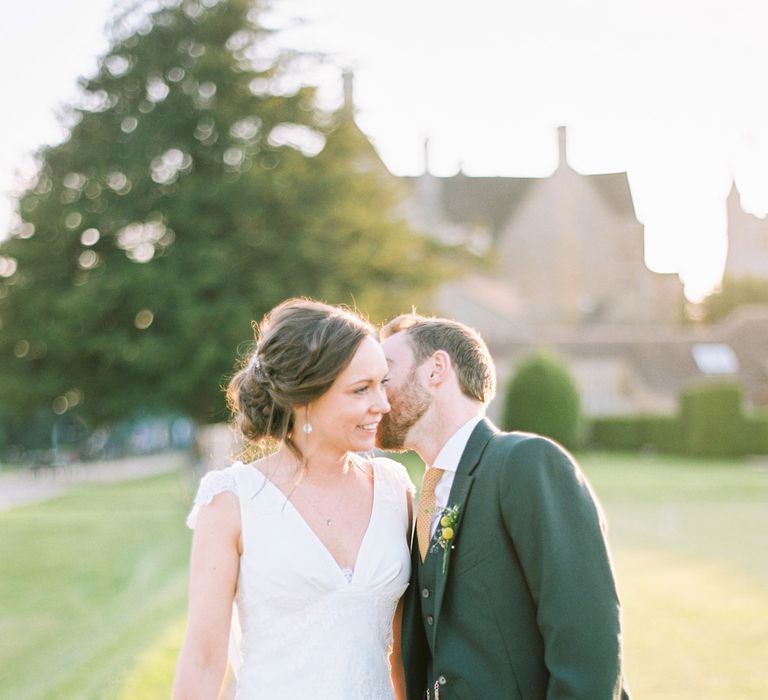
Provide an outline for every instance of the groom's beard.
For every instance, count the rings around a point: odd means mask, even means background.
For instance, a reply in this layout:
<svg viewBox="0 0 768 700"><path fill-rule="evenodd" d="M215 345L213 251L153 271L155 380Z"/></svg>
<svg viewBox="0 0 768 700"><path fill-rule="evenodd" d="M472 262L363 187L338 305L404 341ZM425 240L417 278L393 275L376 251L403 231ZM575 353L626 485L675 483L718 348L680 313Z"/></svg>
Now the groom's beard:
<svg viewBox="0 0 768 700"><path fill-rule="evenodd" d="M396 393L391 393L388 397L391 409L388 413L384 414L378 428L377 435L377 446L386 450L400 451L405 449L405 442L408 434L413 425L423 416L431 405L432 399L428 392L419 383L414 369L403 383L403 387Z"/></svg>

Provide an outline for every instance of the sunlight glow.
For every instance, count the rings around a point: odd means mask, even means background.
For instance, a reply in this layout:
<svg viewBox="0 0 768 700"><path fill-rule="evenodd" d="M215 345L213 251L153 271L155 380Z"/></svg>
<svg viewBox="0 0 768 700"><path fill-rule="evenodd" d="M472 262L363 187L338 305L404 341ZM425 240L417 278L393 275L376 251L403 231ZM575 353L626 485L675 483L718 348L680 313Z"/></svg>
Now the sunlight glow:
<svg viewBox="0 0 768 700"><path fill-rule="evenodd" d="M725 261L725 198L734 182L744 211L759 217L768 217L768 96L763 69L768 63L768 4L751 0L590 0L584 3L550 0L524 4L477 0L470 6L459 2L394 0L380 5L348 0L281 0L268 15L272 27L291 27L280 41L294 49L325 52L331 59L298 77L320 83L319 97L326 106L338 106L342 95L340 68L354 70L356 119L395 175L415 175L423 171L425 138L430 140L432 173L537 177L549 176L557 164L555 126L569 126L569 163L580 173L627 172L638 219L646 225L646 260L651 269L678 272L685 281L687 297L695 300L719 281ZM75 98L77 75L91 75L108 42L103 28L113 0L42 1L13 6L5 42L0 42L0 94L14 98L0 118L0 195L17 192L30 181L29 154L38 144L58 142L66 132L54 117L56 107ZM323 146L316 136L276 129L269 136L273 141L312 153ZM188 164L169 151L158 157L152 173L159 182L172 182ZM164 100L169 82L182 79L181 73L155 77L146 87L150 100ZM10 202L0 204L0 237L19 224L9 224ZM215 83L200 84L198 97L202 105L215 97ZM116 172L108 185L120 194L132 184ZM115 56L108 69L117 76L126 70L127 60ZM206 143L213 127L201 122L195 136ZM137 117L126 118L120 126L126 133L138 128ZM139 258L146 258L154 244L146 240ZM244 137L260 125L243 123ZM240 153L228 154L238 168ZM243 37L230 39L235 50Z"/></svg>

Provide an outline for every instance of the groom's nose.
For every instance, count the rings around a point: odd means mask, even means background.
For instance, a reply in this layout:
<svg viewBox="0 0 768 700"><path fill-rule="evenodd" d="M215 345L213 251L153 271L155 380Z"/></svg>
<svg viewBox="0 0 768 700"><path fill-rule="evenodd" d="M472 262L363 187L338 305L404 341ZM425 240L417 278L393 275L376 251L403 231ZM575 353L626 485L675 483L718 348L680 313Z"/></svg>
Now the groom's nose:
<svg viewBox="0 0 768 700"><path fill-rule="evenodd" d="M376 403L376 407L380 413L388 413L391 409L386 390L384 387L380 387L378 391L378 399Z"/></svg>

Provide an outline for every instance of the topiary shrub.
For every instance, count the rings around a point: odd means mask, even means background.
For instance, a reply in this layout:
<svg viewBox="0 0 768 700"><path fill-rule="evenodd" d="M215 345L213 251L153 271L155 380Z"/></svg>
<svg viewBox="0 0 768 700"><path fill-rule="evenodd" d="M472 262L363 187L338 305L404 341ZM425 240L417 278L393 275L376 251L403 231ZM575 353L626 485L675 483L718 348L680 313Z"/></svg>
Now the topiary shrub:
<svg viewBox="0 0 768 700"><path fill-rule="evenodd" d="M685 452L693 456L715 457L742 456L748 452L750 439L746 422L742 413L742 390L739 385L731 383L707 383L694 384L686 388L681 395L681 410L680 414Z"/></svg>
<svg viewBox="0 0 768 700"><path fill-rule="evenodd" d="M568 449L573 449L579 446L581 411L579 391L564 362L550 352L538 352L522 361L507 387L502 422L504 429L534 432L552 438Z"/></svg>

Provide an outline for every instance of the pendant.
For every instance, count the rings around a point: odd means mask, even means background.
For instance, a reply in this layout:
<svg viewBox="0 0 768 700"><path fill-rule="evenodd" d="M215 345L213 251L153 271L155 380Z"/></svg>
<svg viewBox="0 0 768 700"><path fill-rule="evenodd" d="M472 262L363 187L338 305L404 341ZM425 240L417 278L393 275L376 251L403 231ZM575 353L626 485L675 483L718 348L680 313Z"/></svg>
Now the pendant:
<svg viewBox="0 0 768 700"><path fill-rule="evenodd" d="M327 527L332 525L332 519L327 519L326 522Z"/></svg>

